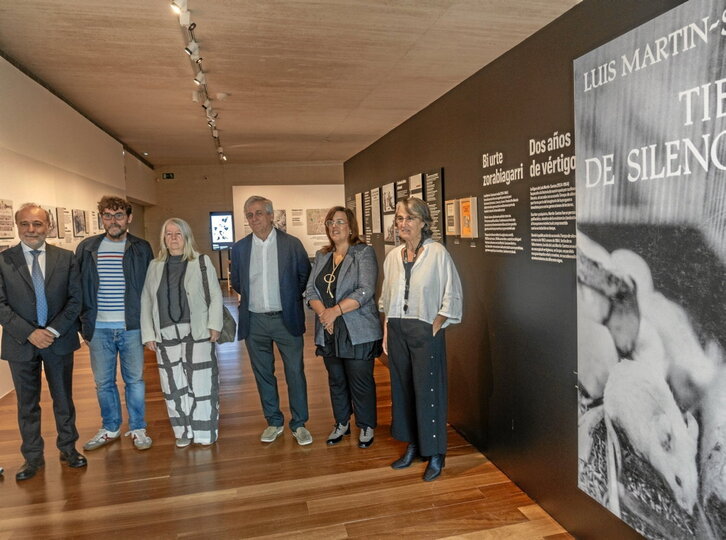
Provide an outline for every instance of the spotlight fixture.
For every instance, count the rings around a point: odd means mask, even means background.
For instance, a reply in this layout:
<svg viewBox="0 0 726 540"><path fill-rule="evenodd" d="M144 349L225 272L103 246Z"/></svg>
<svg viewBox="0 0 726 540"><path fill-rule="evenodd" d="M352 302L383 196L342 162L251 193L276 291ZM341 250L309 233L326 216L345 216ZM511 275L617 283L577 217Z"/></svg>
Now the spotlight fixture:
<svg viewBox="0 0 726 540"><path fill-rule="evenodd" d="M206 83L206 77L203 71L200 70L196 75L194 79L195 84L200 85L205 85Z"/></svg>
<svg viewBox="0 0 726 540"><path fill-rule="evenodd" d="M191 40L184 49L185 52L190 56L198 56L199 50L199 46L197 42L193 40Z"/></svg>
<svg viewBox="0 0 726 540"><path fill-rule="evenodd" d="M227 161L227 159L226 155L222 154L220 156L223 161Z"/></svg>
<svg viewBox="0 0 726 540"><path fill-rule="evenodd" d="M187 10L182 12L179 16L179 22L181 26L187 28L190 33L195 28L197 24L191 21L191 12Z"/></svg>
<svg viewBox="0 0 726 540"><path fill-rule="evenodd" d="M209 99L205 99L205 100L202 105L203 108L208 110L209 109L212 107L211 102Z"/></svg>
<svg viewBox="0 0 726 540"><path fill-rule="evenodd" d="M172 0L171 3L171 9L178 15L182 14L183 12L187 11L187 0Z"/></svg>
<svg viewBox="0 0 726 540"><path fill-rule="evenodd" d="M219 133L217 129L213 129L212 131L212 135L215 139L219 137Z"/></svg>
<svg viewBox="0 0 726 540"><path fill-rule="evenodd" d="M214 111L210 108L208 109L207 110L207 116L208 118L213 120L218 118L219 114L218 112Z"/></svg>
<svg viewBox="0 0 726 540"><path fill-rule="evenodd" d="M192 101L196 103L199 102L199 92L195 90L195 91L192 92Z"/></svg>
<svg viewBox="0 0 726 540"><path fill-rule="evenodd" d="M219 154L223 154L224 153L223 148L224 147L221 146L217 147L217 151Z"/></svg>
<svg viewBox="0 0 726 540"><path fill-rule="evenodd" d="M212 119L207 121L208 125L210 128L214 128L216 127L216 123L215 120Z"/></svg>

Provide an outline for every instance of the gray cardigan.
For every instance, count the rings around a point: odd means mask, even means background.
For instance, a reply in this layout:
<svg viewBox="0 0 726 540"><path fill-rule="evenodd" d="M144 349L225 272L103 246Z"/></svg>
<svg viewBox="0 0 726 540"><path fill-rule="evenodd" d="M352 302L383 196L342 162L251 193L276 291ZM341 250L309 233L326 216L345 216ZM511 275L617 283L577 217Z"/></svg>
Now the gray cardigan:
<svg viewBox="0 0 726 540"><path fill-rule="evenodd" d="M382 339L382 332L379 315L374 297L378 273L378 267L375 252L372 247L365 244L358 244L349 247L347 254L341 265L338 275L336 286L336 301L339 302L347 297L357 301L360 305L359 309L346 313L343 316L352 344L356 345ZM315 279L329 261L332 252L325 253L318 251L316 255L308 281L305 293L306 301L315 300L323 301L320 293L315 286ZM324 345L324 331L320 322L316 317L315 328L315 345Z"/></svg>

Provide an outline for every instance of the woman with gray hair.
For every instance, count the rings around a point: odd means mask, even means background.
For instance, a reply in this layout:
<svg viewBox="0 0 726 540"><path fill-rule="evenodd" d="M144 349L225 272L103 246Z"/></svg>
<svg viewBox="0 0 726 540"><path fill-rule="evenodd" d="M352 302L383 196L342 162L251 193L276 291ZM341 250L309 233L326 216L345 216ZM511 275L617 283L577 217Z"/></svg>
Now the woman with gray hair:
<svg viewBox="0 0 726 540"><path fill-rule="evenodd" d="M447 443L447 374L444 333L444 327L461 322L462 310L462 290L460 280L452 259L444 246L431 238L431 216L427 204L414 196L400 199L396 206L395 222L403 246L390 252L384 261L384 279L379 307L386 315L383 348L388 355L391 378L392 410L392 434L394 438L409 443L405 453L390 465L395 469L408 468L417 457L427 459L428 463L422 479L429 482L440 475L444 466Z"/></svg>
<svg viewBox="0 0 726 540"><path fill-rule="evenodd" d="M159 255L150 263L141 297L141 338L147 348L156 352L162 390L176 440L176 446L182 448L194 443L208 445L215 443L218 436L219 410L219 391L218 366L214 343L219 337L223 322L223 307L222 296L215 270L209 258L198 252L190 226L182 219L170 218L162 226Z"/></svg>

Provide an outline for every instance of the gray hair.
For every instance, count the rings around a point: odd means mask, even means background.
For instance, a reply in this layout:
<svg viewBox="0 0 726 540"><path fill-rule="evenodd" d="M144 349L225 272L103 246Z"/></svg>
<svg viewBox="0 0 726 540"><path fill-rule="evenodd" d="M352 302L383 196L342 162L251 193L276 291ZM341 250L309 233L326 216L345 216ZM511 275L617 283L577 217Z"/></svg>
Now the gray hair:
<svg viewBox="0 0 726 540"><path fill-rule="evenodd" d="M423 221L424 225L421 234L424 241L432 236L431 226L433 222L428 204L417 197L410 196L399 199L396 205L396 214L398 214L398 209L402 208L409 214L419 218Z"/></svg>
<svg viewBox="0 0 726 540"><path fill-rule="evenodd" d="M18 217L21 212L28 209L36 208L42 210L45 214L47 223L50 223L50 215L48 211L44 208L38 204L33 202L29 202L22 204L19 208L15 213L14 217L16 224L18 221Z"/></svg>
<svg viewBox="0 0 726 540"><path fill-rule="evenodd" d="M272 201L264 197L256 195L253 195L246 200L244 204L244 208L245 214L248 207L252 204L260 202L264 203L265 210L269 215L274 213Z"/></svg>
<svg viewBox="0 0 726 540"><path fill-rule="evenodd" d="M156 261L166 261L169 256L169 251L165 243L165 235L166 229L169 224L174 224L179 227L184 239L184 250L182 255L182 259L187 261L195 259L199 253L191 227L186 221L180 218L172 217L165 221L161 228L160 239L160 249Z"/></svg>

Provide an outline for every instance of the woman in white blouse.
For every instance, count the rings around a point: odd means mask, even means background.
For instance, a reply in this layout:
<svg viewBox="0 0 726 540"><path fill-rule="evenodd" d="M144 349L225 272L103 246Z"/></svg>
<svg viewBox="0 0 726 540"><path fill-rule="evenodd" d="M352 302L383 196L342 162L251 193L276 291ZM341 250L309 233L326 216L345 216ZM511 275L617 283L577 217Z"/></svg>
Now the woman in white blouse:
<svg viewBox="0 0 726 540"><path fill-rule="evenodd" d="M418 198L409 197L400 200L396 206L395 222L403 245L389 253L384 262L384 281L379 306L386 316L383 347L388 356L391 376L392 410L392 434L394 438L409 443L405 453L390 465L395 469L407 468L419 457L429 460L422 479L430 481L438 477L444 467L447 444L447 373L445 349L444 328L461 321L462 311L462 292L460 280L452 259L443 245L431 239L431 216L427 204Z"/></svg>

